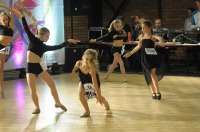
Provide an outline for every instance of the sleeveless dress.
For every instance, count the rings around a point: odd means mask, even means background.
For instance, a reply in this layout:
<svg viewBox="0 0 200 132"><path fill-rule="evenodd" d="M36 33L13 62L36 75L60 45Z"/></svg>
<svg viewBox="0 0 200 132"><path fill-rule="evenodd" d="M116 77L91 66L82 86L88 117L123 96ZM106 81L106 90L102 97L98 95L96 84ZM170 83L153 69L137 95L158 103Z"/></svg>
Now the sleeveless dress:
<svg viewBox="0 0 200 132"><path fill-rule="evenodd" d="M151 38L149 39L144 39L142 40L141 55L141 60L142 70L145 77L146 83L147 81L148 86L150 85L152 81L151 76L151 69L156 68L156 75L159 82L164 76L167 68L167 67L166 63L162 59L160 55L156 52L155 47L155 43Z"/></svg>

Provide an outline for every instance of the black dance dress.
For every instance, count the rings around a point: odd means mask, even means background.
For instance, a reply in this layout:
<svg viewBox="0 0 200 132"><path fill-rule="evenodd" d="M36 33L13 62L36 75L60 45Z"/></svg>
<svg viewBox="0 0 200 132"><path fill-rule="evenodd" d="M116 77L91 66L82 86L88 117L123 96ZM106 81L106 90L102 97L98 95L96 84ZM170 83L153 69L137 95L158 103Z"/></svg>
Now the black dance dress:
<svg viewBox="0 0 200 132"><path fill-rule="evenodd" d="M150 85L152 81L151 76L151 70L154 68L156 68L156 75L159 82L164 76L166 71L167 66L166 64L159 54L156 52L155 47L155 42L153 40L149 39L143 39L142 41L141 56L141 60L142 70L145 77L145 79L148 85Z"/></svg>
<svg viewBox="0 0 200 132"><path fill-rule="evenodd" d="M95 89L92 82L92 78L90 73L86 74L81 71L79 67L78 69L78 75L82 84L82 85L85 90L85 98L88 100L95 97L96 93ZM96 73L96 76L99 89L100 87L100 81L98 73Z"/></svg>

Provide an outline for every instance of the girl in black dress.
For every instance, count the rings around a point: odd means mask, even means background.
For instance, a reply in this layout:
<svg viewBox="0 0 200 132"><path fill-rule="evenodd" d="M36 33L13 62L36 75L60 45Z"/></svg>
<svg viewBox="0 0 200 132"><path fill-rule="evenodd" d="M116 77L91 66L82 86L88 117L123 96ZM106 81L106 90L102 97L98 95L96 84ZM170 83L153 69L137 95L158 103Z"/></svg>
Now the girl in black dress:
<svg viewBox="0 0 200 132"><path fill-rule="evenodd" d="M138 44L133 50L123 56L126 58L130 57L131 55L135 53L141 48L141 61L143 73L145 77L146 83L147 81L148 86L150 86L152 93L152 98L160 100L161 98L161 94L159 90L158 80L160 80L163 78L166 68L166 66L164 62L162 62L161 58L157 53L155 49L155 41L158 40L162 47L163 46L164 46L162 37L154 35L152 35L152 25L151 21L147 20L146 20L142 22L142 32L143 32L139 37L139 42Z"/></svg>
<svg viewBox="0 0 200 132"><path fill-rule="evenodd" d="M103 104L106 110L110 110L109 105L105 98L101 95L100 84L100 82L98 72L98 55L96 50L91 49L87 49L84 53L82 59L82 60L76 62L76 63L72 71L71 76L72 78L75 74L76 70L78 70L78 75L80 79L79 86L79 98L85 110L85 113L81 116L79 117L86 117L90 116L90 112L89 107L87 101L88 100L94 97L96 97L97 101L98 102L102 105Z"/></svg>

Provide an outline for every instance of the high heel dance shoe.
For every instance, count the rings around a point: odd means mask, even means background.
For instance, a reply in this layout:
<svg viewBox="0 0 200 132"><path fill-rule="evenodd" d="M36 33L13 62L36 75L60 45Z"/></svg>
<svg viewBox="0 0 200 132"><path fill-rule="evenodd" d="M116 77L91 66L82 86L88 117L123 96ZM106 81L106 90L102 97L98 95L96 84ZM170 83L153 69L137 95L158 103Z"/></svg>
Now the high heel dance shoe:
<svg viewBox="0 0 200 132"><path fill-rule="evenodd" d="M154 93L152 93L152 99L157 99L156 94Z"/></svg>
<svg viewBox="0 0 200 132"><path fill-rule="evenodd" d="M156 94L157 100L160 100L161 98L161 93L159 92L157 93Z"/></svg>

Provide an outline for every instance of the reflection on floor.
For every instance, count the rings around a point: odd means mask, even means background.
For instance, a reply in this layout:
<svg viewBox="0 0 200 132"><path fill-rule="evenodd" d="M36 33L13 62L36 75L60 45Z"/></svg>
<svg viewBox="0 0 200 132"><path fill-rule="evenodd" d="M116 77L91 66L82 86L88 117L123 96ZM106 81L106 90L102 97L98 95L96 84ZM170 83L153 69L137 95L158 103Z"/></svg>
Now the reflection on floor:
<svg viewBox="0 0 200 132"><path fill-rule="evenodd" d="M159 82L162 95L162 99L160 101L151 99L151 94L149 88L147 87L142 74L127 74L128 83L122 82L122 77L120 73L112 73L108 81L103 80L104 73L100 72L100 76L102 93L110 103L111 110L107 111L99 104L97 104L95 99L88 101L91 112L91 117L87 118L81 118L79 117L84 111L79 100L77 91L78 81L79 81L78 77L70 78L70 74L61 74L52 76L55 81L61 102L68 108L68 112L62 112L62 110L54 108L54 102L50 93L48 86L38 79L37 82L37 91L41 108L41 113L38 115L32 115L31 113L34 109L34 108L27 85L26 80L22 79L5 81L5 99L0 99L0 131L3 132L93 132L91 131L100 132L166 132L170 131L175 132L199 132L200 128L200 110L199 99L200 101L199 77L177 76L165 76L162 81Z"/></svg>

